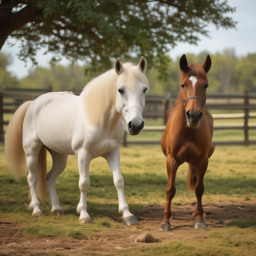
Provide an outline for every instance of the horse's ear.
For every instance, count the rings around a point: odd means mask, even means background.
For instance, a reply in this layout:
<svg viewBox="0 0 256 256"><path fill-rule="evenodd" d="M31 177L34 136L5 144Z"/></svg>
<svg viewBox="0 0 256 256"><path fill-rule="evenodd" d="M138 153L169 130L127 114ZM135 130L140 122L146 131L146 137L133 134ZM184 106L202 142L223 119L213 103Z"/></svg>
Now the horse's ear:
<svg viewBox="0 0 256 256"><path fill-rule="evenodd" d="M209 70L210 70L211 66L211 59L209 55L208 54L203 64L202 65L202 66L204 69L207 74Z"/></svg>
<svg viewBox="0 0 256 256"><path fill-rule="evenodd" d="M183 72L187 72L188 68L188 64L187 59L185 54L184 53L180 59L180 70Z"/></svg>
<svg viewBox="0 0 256 256"><path fill-rule="evenodd" d="M114 64L115 68L115 70L118 75L120 75L124 70L124 68L120 60L120 57L118 57L115 62L115 66Z"/></svg>
<svg viewBox="0 0 256 256"><path fill-rule="evenodd" d="M139 63L137 66L140 70L141 71L144 73L146 72L147 66L147 61L146 60L142 55Z"/></svg>

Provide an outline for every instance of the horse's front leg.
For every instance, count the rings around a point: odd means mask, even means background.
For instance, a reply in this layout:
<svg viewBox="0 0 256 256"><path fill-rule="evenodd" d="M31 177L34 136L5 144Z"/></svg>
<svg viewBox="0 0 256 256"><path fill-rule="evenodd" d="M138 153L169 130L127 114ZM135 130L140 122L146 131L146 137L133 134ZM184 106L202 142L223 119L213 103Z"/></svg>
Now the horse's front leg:
<svg viewBox="0 0 256 256"><path fill-rule="evenodd" d="M170 155L167 155L166 163L168 178L168 182L166 190L166 206L163 215L163 219L161 223L160 230L165 231L170 231L171 229L171 227L169 219L171 216L171 202L176 193L175 180L177 170L179 166L179 165L175 159Z"/></svg>
<svg viewBox="0 0 256 256"><path fill-rule="evenodd" d="M204 212L202 206L202 196L204 192L204 186L203 182L204 176L208 166L208 156L205 155L199 160L195 166L196 172L197 182L195 188L195 192L197 199L197 205L195 213L196 219L195 217L195 222L194 227L197 228L206 228L207 226L205 222L204 221L203 216Z"/></svg>
<svg viewBox="0 0 256 256"><path fill-rule="evenodd" d="M78 158L78 165L80 178L79 179L79 188L81 192L80 197L80 201L77 207L77 212L80 213L79 221L81 224L90 223L91 223L91 219L87 212L87 204L86 200L87 192L90 186L89 171L89 167L91 159L92 161L92 157L86 150L83 149L79 150L77 154Z"/></svg>
<svg viewBox="0 0 256 256"><path fill-rule="evenodd" d="M118 149L104 156L108 163L110 168L113 175L113 179L115 187L116 187L118 196L119 204L119 213L122 213L123 223L124 225L128 225L139 224L139 223L136 217L131 213L130 213L128 205L125 199L124 192L124 180L121 174L120 169L120 149L118 146Z"/></svg>

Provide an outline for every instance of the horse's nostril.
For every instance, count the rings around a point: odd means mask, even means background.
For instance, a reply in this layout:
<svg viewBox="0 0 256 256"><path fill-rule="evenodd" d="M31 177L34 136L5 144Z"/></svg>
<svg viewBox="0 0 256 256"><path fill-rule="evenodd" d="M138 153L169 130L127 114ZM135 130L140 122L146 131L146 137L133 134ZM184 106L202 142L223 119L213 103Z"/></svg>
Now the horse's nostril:
<svg viewBox="0 0 256 256"><path fill-rule="evenodd" d="M186 113L188 119L192 118L191 117L191 115L189 109Z"/></svg>
<svg viewBox="0 0 256 256"><path fill-rule="evenodd" d="M198 112L198 120L200 121L202 117L202 111L200 109Z"/></svg>
<svg viewBox="0 0 256 256"><path fill-rule="evenodd" d="M131 120L128 124L128 128L131 129L132 129L133 125L132 127L132 123Z"/></svg>
<svg viewBox="0 0 256 256"><path fill-rule="evenodd" d="M140 130L142 130L144 126L144 121L142 121L142 122L138 128Z"/></svg>

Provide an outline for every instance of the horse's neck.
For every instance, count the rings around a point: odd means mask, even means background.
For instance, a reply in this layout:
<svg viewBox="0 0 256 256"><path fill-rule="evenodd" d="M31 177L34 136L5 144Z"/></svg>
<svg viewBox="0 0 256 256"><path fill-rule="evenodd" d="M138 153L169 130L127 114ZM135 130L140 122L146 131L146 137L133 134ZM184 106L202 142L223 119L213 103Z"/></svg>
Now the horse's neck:
<svg viewBox="0 0 256 256"><path fill-rule="evenodd" d="M106 129L111 131L115 130L115 129L119 123L120 119L122 115L121 114L117 112L115 105L114 103L114 105L110 105L106 110L103 116L99 125L106 130Z"/></svg>

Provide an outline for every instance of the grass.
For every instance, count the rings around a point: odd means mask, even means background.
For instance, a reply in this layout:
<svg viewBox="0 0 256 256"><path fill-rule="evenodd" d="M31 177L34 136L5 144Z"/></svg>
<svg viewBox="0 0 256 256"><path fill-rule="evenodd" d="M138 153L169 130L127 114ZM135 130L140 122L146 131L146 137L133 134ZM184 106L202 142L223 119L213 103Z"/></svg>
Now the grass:
<svg viewBox="0 0 256 256"><path fill-rule="evenodd" d="M227 223L226 224L227 227L231 227L232 226L240 228L245 228L254 227L256 230L256 219L234 219L236 220L232 220Z"/></svg>
<svg viewBox="0 0 256 256"><path fill-rule="evenodd" d="M217 147L210 161L204 180L205 187L204 202L210 202L213 200L234 200L247 201L252 198L256 198L255 184L256 184L255 160L254 153L256 150L256 146L251 146L247 147ZM130 207L133 211L149 204L164 204L167 179L165 164L165 157L161 151L160 146L135 146L121 149L121 169L125 182L125 195ZM90 168L90 177L91 185L88 192L88 208L92 217L98 217L105 216L113 218L117 218L118 203L116 190L113 184L113 178L106 161L102 157L92 161ZM20 183L16 182L8 171L2 148L1 147L0 154L1 165L0 182L1 189L0 194L0 213L6 213L21 212L28 213L27 207L28 201L27 197L29 190L25 175L22 179ZM60 176L57 181L56 189L63 209L69 214L76 214L76 205L78 204L80 195L78 186L79 176L77 165L77 160L75 156L70 156L67 168ZM178 170L176 180L176 195L173 201L174 203L185 203L195 199L194 194L188 191L186 182L187 168L187 164L183 164ZM50 205L49 196L46 196L46 202L42 204L42 208L46 213L50 213ZM51 160L48 154L48 170L51 165Z"/></svg>
<svg viewBox="0 0 256 256"><path fill-rule="evenodd" d="M196 256L202 256L206 255L210 256L229 255L235 256L246 255L256 255L256 245L255 241L256 237L256 228L252 227L244 229L241 229L237 227L232 227L230 228L224 228L221 230L205 232L197 241L184 240L171 240L160 245L159 245L137 249L127 250L119 255L166 255L181 256L185 255Z"/></svg>
<svg viewBox="0 0 256 256"><path fill-rule="evenodd" d="M87 239L102 230L123 229L122 225L117 222L119 217L118 210L118 203L116 190L113 184L113 177L105 160L101 158L93 160L90 166L90 177L91 185L87 195L88 211L94 224L84 227L79 224L76 209L80 195L78 185L79 175L77 167L77 160L75 156L70 156L67 168L58 178L56 187L61 205L67 215L55 217L50 214L51 209L49 195L41 206L45 216L39 219L33 219L27 207L29 203L28 196L29 189L25 175L18 184L10 174L3 154L3 145L0 145L0 221L5 222L18 223L22 225L21 232L25 235L34 235L46 237L52 236L73 237L81 239ZM247 147L217 147L210 161L204 180L205 190L203 202L246 202L256 200L255 184L256 184L255 160L256 145ZM165 192L167 181L165 158L161 151L160 146L132 146L121 150L121 169L125 182L125 195L131 211L135 212L148 205L165 204ZM250 255L256 254L256 225L255 220L239 220L235 219L227 223L225 228L207 232L203 232L201 237L198 241L194 242L185 239L181 240L171 240L166 243L157 244L146 248L134 249L122 252L122 255L151 255L155 254L162 255L183 255L187 254L192 255L234 255L245 254L250 251ZM195 195L188 191L186 181L188 165L184 163L178 170L176 181L176 195L173 201L173 205L181 205L196 202ZM51 160L48 154L48 170L51 165Z"/></svg>

